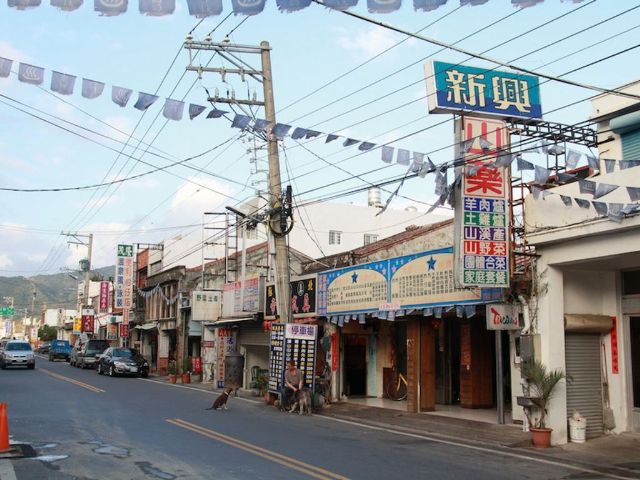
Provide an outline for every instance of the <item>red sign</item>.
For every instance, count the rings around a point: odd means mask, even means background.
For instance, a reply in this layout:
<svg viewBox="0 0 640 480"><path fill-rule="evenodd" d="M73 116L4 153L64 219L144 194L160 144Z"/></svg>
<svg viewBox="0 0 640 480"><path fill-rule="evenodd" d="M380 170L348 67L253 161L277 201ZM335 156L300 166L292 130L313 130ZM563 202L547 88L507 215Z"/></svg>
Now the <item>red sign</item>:
<svg viewBox="0 0 640 480"><path fill-rule="evenodd" d="M129 326L130 325L121 323L120 325L119 323L119 336L123 338L127 338L129 335Z"/></svg>
<svg viewBox="0 0 640 480"><path fill-rule="evenodd" d="M99 306L100 312L107 312L109 305L109 289L110 283L106 281L100 282Z"/></svg>
<svg viewBox="0 0 640 480"><path fill-rule="evenodd" d="M338 339L336 333L331 333L331 368L333 372L337 371L338 367L338 358L339 354L338 347Z"/></svg>
<svg viewBox="0 0 640 480"><path fill-rule="evenodd" d="M82 315L81 320L81 332L92 333L94 333L94 316L92 315Z"/></svg>
<svg viewBox="0 0 640 480"><path fill-rule="evenodd" d="M192 363L192 369L194 373L199 374L202 372L202 365L201 358L199 357L192 357L191 361Z"/></svg>
<svg viewBox="0 0 640 480"><path fill-rule="evenodd" d="M611 366L613 374L619 374L619 356L618 349L617 326L617 319L614 315L612 318L612 328L610 336L611 338Z"/></svg>
<svg viewBox="0 0 640 480"><path fill-rule="evenodd" d="M124 311L123 309L123 318L122 323L126 325L130 324L129 323L129 310L125 309Z"/></svg>

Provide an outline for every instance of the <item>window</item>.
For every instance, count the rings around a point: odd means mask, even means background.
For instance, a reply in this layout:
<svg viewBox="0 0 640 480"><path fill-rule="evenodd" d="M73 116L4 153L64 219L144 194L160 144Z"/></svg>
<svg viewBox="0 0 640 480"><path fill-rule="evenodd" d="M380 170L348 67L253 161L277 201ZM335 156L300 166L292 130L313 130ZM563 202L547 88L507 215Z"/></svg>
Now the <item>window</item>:
<svg viewBox="0 0 640 480"><path fill-rule="evenodd" d="M378 241L378 235L372 234L364 234L364 245L368 245L370 244Z"/></svg>
<svg viewBox="0 0 640 480"><path fill-rule="evenodd" d="M622 277L623 295L636 295L640 294L640 270L635 270L631 271L622 271Z"/></svg>
<svg viewBox="0 0 640 480"><path fill-rule="evenodd" d="M335 231L331 230L330 232L329 230L329 244L332 245L337 245L341 244L341 232L339 231Z"/></svg>

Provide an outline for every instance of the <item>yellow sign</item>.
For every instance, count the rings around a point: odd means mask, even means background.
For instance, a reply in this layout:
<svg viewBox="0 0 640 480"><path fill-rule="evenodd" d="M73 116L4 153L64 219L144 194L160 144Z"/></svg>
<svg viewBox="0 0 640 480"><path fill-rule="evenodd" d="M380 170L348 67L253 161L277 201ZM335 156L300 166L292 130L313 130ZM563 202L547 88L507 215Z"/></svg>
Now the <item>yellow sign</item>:
<svg viewBox="0 0 640 480"><path fill-rule="evenodd" d="M73 332L74 334L78 334L81 332L81 328L82 324L81 318L77 317L75 318L74 319L74 323Z"/></svg>

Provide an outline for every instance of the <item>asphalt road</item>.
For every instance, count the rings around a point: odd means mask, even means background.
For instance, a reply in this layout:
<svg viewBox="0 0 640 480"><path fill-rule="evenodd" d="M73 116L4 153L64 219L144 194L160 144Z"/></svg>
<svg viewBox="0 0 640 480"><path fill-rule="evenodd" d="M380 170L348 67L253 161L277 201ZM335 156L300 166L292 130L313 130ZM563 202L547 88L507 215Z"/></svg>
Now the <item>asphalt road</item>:
<svg viewBox="0 0 640 480"><path fill-rule="evenodd" d="M17 479L298 479L309 478L332 479L354 478L363 479L555 479L575 477L577 472L556 464L544 464L494 453L378 431L338 422L316 415L310 417L282 413L261 403L232 398L227 412L205 410L216 396L211 392L188 389L136 378L112 378L98 375L94 370L78 370L63 362L52 363L38 357L35 371L12 369L0 371L0 400L8 403L10 433L14 441L26 442L35 448L38 457L10 461ZM0 480L8 480L6 460L0 460Z"/></svg>

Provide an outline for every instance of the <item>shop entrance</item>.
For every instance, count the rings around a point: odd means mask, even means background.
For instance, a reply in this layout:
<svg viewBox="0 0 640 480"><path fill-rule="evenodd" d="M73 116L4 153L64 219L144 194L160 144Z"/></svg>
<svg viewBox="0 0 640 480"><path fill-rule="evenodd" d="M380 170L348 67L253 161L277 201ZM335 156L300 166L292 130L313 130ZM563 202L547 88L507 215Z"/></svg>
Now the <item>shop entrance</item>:
<svg viewBox="0 0 640 480"><path fill-rule="evenodd" d="M345 335L344 342L344 368L345 374L344 385L345 393L348 397L355 396L364 396L367 394L366 390L367 380L367 338L363 335Z"/></svg>
<svg viewBox="0 0 640 480"><path fill-rule="evenodd" d="M632 386L633 390L632 394L633 398L633 412L632 416L633 420L633 427L635 431L640 431L640 317L630 317L630 334L631 356L631 366Z"/></svg>

